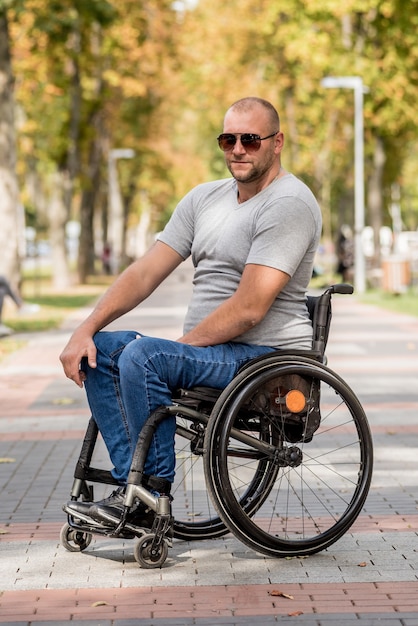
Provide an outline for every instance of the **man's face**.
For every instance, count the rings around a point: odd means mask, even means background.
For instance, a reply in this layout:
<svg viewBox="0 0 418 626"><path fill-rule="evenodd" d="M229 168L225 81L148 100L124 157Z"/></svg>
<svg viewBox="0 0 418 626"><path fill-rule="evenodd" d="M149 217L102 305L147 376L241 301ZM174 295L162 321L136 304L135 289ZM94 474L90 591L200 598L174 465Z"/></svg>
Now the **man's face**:
<svg viewBox="0 0 418 626"><path fill-rule="evenodd" d="M242 145L240 138L241 133L253 133L265 138L279 129L272 128L266 111L261 107L255 107L248 111L239 111L229 110L225 116L223 132L238 135L235 145L224 153L226 165L234 178L239 182L245 183L254 182L263 178L276 163L283 145L283 136L281 132L268 139L262 140L258 150L254 151Z"/></svg>

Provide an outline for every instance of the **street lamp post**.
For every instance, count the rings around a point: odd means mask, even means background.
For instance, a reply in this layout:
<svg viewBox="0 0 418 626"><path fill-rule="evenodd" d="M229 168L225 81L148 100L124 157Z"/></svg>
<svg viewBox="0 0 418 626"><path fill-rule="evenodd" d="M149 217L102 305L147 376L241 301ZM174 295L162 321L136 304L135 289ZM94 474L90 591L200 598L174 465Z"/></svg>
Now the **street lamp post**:
<svg viewBox="0 0 418 626"><path fill-rule="evenodd" d="M119 270L123 251L124 229L124 216L123 205L120 190L116 165L117 159L131 159L136 155L133 149L113 149L109 151L108 160L108 240L112 248L113 270L116 274Z"/></svg>
<svg viewBox="0 0 418 626"><path fill-rule="evenodd" d="M364 141L363 118L363 94L368 92L368 89L364 86L361 78L357 76L335 77L330 76L325 78L321 81L321 85L326 88L339 88L354 89L354 95L355 109L354 132L355 137L354 148L354 168L355 190L354 224L355 238L355 252L354 285L357 293L364 293L366 288L366 283L365 258L362 243L362 234L364 229L365 221L364 182Z"/></svg>

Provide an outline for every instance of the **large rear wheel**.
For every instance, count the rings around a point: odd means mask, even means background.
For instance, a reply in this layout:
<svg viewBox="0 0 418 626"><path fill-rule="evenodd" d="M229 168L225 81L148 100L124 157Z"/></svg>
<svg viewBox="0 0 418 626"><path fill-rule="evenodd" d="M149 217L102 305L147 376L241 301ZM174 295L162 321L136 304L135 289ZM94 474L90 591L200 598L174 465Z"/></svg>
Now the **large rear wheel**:
<svg viewBox="0 0 418 626"><path fill-rule="evenodd" d="M206 539L220 537L228 533L229 529L219 515L213 503L207 488L204 471L204 458L206 453L204 445L205 432L210 419L206 414L192 414L186 409L182 413L182 407L177 407L176 425L176 478L172 489L173 501L172 505L174 520L173 532L176 538L187 540ZM251 450L251 467L247 472L247 484L239 495L240 504L244 510L250 513L268 493L278 471L276 464L261 454L256 458ZM270 427L253 432L253 438L268 445L274 445L275 433ZM247 459L247 451L233 449L230 454L244 454Z"/></svg>
<svg viewBox="0 0 418 626"><path fill-rule="evenodd" d="M336 541L350 528L362 509L371 481L373 452L371 434L363 408L354 393L342 379L326 367L308 358L275 356L242 371L224 391L215 406L206 433L205 446L208 452L205 458L205 469L207 485L220 517L228 528L245 544L257 551L271 556L308 555L324 549ZM254 483L254 476L260 467L265 467L264 479ZM253 501L242 496L250 489ZM260 438L260 433L270 432L268 438Z"/></svg>

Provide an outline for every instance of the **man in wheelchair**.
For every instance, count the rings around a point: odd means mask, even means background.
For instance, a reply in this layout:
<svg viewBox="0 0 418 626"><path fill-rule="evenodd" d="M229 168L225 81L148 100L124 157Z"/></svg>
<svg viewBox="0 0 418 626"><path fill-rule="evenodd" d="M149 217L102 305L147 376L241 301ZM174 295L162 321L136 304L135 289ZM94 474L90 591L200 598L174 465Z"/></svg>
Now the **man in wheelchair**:
<svg viewBox="0 0 418 626"><path fill-rule="evenodd" d="M124 508L124 493L138 436L149 416L159 408L170 405L175 389L202 386L224 389L243 365L252 359L278 349L310 350L312 343L312 329L306 305L306 293L321 232L321 213L314 196L304 183L281 167L281 157L284 141L277 110L266 100L250 97L237 101L226 112L223 131L217 139L232 177L198 185L181 200L164 230L146 254L128 267L108 290L88 317L75 331L60 357L66 376L85 389L92 414L106 444L113 465L112 476L120 486L111 496L99 502L70 501L63 508L69 514L107 526L119 524ZM193 293L184 324L184 334L175 341L141 335L140 330L107 332L103 328L144 301L176 267L191 255L194 266ZM159 424L153 436L144 467L143 485L154 495L169 494L175 471L174 439L176 418L171 414ZM129 513L128 522L147 528L152 526L154 514L144 503L138 501Z"/></svg>

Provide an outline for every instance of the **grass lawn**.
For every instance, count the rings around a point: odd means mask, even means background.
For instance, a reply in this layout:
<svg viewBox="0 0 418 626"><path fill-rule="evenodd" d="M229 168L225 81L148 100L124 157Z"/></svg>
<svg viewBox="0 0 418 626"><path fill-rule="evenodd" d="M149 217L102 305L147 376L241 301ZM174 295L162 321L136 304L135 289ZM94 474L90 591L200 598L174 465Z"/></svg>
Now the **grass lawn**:
<svg viewBox="0 0 418 626"><path fill-rule="evenodd" d="M407 289L405 293L399 294L388 293L382 289L369 289L363 294L357 296L360 302L396 312L418 317L418 287L414 286ZM311 287L320 291L324 290L330 285L341 282L341 278L331 273L325 275L316 277L311 280Z"/></svg>
<svg viewBox="0 0 418 626"><path fill-rule="evenodd" d="M54 291L49 285L45 284L35 293L27 286L23 290L23 297L25 305L22 311L15 309L4 316L3 323L18 333L33 332L57 328L71 311L82 307L92 305L103 292L106 286L100 284L76 285L68 288L62 293Z"/></svg>
<svg viewBox="0 0 418 626"><path fill-rule="evenodd" d="M415 289L410 289L406 292L398 295L385 292L378 290L371 290L361 296L360 300L365 303L373 305L399 313L402 313L418 317L418 291Z"/></svg>

